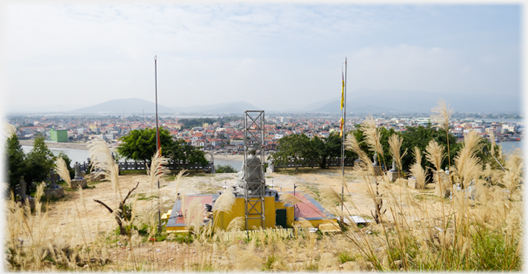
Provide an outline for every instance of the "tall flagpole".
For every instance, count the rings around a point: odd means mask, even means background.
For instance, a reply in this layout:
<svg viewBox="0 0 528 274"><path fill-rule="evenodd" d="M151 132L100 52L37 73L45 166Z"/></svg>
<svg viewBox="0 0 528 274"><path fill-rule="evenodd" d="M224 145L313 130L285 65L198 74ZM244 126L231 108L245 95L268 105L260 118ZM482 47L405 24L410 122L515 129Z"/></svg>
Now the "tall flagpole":
<svg viewBox="0 0 528 274"><path fill-rule="evenodd" d="M343 178L341 198L342 198L342 204L341 208L343 212L344 200L344 186L345 182L344 167L345 144L346 130L346 90L347 86L346 82L347 76L347 59L345 56L345 70L344 91L343 113L342 138L342 174Z"/></svg>
<svg viewBox="0 0 528 274"><path fill-rule="evenodd" d="M347 64L347 60L345 57L345 72L344 87L343 114L342 112L343 117L342 136L342 175L344 178L344 157L345 151L344 146L346 131L346 126L345 128L346 120L346 76Z"/></svg>
<svg viewBox="0 0 528 274"><path fill-rule="evenodd" d="M159 150L159 145L158 141L159 137L158 118L158 111L157 92L157 57L156 55L154 59L155 63L155 96L156 114L156 147L157 153Z"/></svg>
<svg viewBox="0 0 528 274"><path fill-rule="evenodd" d="M160 141L159 137L158 116L158 111L157 90L157 56L154 57L155 65L155 94L156 114L156 153L159 153L160 149L160 145L159 141ZM160 198L162 197L158 197L158 234L160 234L162 230L161 221L161 209ZM158 193L159 195L160 184L159 179L157 183L158 185Z"/></svg>

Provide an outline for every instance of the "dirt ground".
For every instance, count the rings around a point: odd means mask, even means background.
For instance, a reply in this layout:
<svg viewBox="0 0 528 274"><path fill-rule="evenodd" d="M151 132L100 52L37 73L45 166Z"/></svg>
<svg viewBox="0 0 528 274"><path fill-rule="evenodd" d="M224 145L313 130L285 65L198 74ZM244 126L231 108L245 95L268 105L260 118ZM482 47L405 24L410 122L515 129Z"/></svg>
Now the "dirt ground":
<svg viewBox="0 0 528 274"><path fill-rule="evenodd" d="M61 233L61 227L70 227L75 221L83 227L87 233L95 237L96 231L106 231L117 226L115 220L106 208L93 200L97 199L114 208L119 200L138 184L137 188L127 202L133 202L135 193L138 195L137 208L138 216L145 215L155 206L158 201L155 197L148 199L152 196L157 196L157 183L151 184L148 175L124 175L119 177L119 183L121 191L116 193L110 181L88 183L89 188L83 189L84 205L80 200L79 191L72 191L66 188L66 197L62 200L51 202L48 206L48 213L53 234L57 235ZM225 174L198 174L183 176L178 185L173 176L164 176L160 182L160 190L163 206L162 213L172 208L175 201L177 191L188 195L204 193L216 193L222 190L224 185L231 186L236 184L236 173ZM297 173L292 172L272 173L266 173L266 183L271 187L280 191L292 191L295 184L299 192L304 188L318 193L323 186L331 186L337 193L341 193L342 177L340 169L319 170L315 169ZM345 190L345 204L352 215L357 215L366 218L370 218L370 213L374 208L374 204L367 190L367 185L362 179L357 177L351 170L346 170L345 175L348 192ZM393 185L393 190L398 191L399 185ZM78 207L80 214L75 213Z"/></svg>

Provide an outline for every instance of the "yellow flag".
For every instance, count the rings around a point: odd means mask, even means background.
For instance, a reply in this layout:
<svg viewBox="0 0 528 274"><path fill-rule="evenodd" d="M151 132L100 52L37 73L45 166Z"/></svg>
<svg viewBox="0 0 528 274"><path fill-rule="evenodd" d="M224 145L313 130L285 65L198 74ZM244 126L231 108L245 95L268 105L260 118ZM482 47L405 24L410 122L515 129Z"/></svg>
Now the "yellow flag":
<svg viewBox="0 0 528 274"><path fill-rule="evenodd" d="M341 105L341 110L343 109L344 105L344 84L345 86L344 81L344 77L342 72L342 90Z"/></svg>
<svg viewBox="0 0 528 274"><path fill-rule="evenodd" d="M340 137L342 137L343 133L343 129L344 121L342 117L340 120Z"/></svg>

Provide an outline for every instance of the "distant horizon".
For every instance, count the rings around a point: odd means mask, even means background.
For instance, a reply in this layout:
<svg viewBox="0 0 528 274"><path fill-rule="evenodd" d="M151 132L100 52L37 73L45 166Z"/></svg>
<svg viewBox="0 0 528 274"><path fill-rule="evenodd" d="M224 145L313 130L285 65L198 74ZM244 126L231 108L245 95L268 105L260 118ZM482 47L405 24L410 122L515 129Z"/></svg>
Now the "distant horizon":
<svg viewBox="0 0 528 274"><path fill-rule="evenodd" d="M81 117L86 116L122 116L126 117L135 116L142 116L143 114L147 117L155 117L155 112L147 112L141 113L137 112L123 113L114 112L102 113L81 113L59 112L24 112L4 113L5 117L16 116L50 116L54 117L59 116L77 116ZM243 116L243 112L224 113L204 112L157 112L160 117L182 117L184 116L205 118L210 117ZM366 116L371 115L376 117L379 116L391 116L389 115L402 116L416 115L425 116L430 116L432 112L410 112L384 113L378 112L374 113L362 112L347 111L347 116ZM294 116L307 115L319 115L322 117L341 117L343 114L324 112L297 112L275 111L268 111L264 109L267 115L290 115ZM507 112L464 112L454 111L454 115L465 115L469 116L474 115L510 115L519 116L522 118L507 118L510 119L524 119L524 112L519 113ZM491 120L496 118L487 118Z"/></svg>
<svg viewBox="0 0 528 274"><path fill-rule="evenodd" d="M335 98L316 103L309 104L300 108L269 109L265 107L257 106L243 100L209 104L194 105L183 107L173 107L169 105L164 101L158 102L158 113L179 113L186 114L209 113L224 113L229 110L239 109L234 113L249 109L261 109L273 113L281 112L284 113L330 113L334 114L340 111L339 104L340 98L336 97ZM382 112L397 113L428 113L437 103L434 97L429 98L429 94L417 99L421 104L417 110L415 104L406 98L418 96L413 91L408 92L402 92L403 95L397 94L392 94L393 98L385 98L385 101L371 102L377 95L369 95L374 98L365 98L366 94L348 94L347 103L349 106L346 113L354 112L363 113L378 113ZM137 98L123 98L121 99L110 99L90 106L73 108L66 108L55 106L47 106L47 109L39 109L12 111L5 114L9 115L16 114L39 113L68 113L72 114L77 113L95 114L102 113L117 114L124 113L155 113L155 102L148 100ZM457 113L501 113L522 114L524 113L519 101L514 98L504 99L508 106L508 110L498 110L486 105L471 109L465 108L465 100L477 100L479 99L462 98L454 101L445 100ZM440 99L445 99L439 94L435 94ZM105 109L95 110L98 106ZM379 93L379 91L372 91L369 93ZM358 103L353 97L356 99L361 98ZM136 111L130 111L131 108Z"/></svg>

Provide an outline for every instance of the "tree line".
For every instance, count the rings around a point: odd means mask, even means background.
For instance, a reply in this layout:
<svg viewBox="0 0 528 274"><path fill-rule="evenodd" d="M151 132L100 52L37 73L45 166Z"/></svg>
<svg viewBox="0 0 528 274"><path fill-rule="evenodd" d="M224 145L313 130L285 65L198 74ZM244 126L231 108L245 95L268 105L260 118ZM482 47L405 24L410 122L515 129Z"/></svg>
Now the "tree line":
<svg viewBox="0 0 528 274"><path fill-rule="evenodd" d="M5 145L5 157L7 165L7 179L9 191L14 191L19 185L22 175L27 185L26 191L28 195L35 190L38 183L48 180L50 172L55 166L56 159L60 157L64 159L70 172L70 177L73 178L75 174L74 170L71 166L71 160L66 154L60 153L57 157L52 153L46 145L44 136L35 137L33 149L27 154L24 152L17 136L14 133L11 137L7 138ZM122 142L117 149L116 160L123 158L139 161L144 161L150 166L151 157L156 153L156 129L142 129L132 131L127 135L120 138ZM160 138L162 151L162 155L176 162L198 163L204 166L208 164L205 154L199 147L194 147L188 144L183 140L174 140L167 129L160 128Z"/></svg>
<svg viewBox="0 0 528 274"><path fill-rule="evenodd" d="M277 151L273 154L272 159L278 164L285 164L289 162L293 162L297 171L299 165L313 167L318 166L323 169L328 168L327 163L327 159L331 157L340 157L342 140L338 133L332 133L326 138L321 138L317 136L310 138L303 134L292 134L279 139L278 144ZM353 153L346 151L346 157L353 157Z"/></svg>
<svg viewBox="0 0 528 274"><path fill-rule="evenodd" d="M288 162L293 162L296 166L296 171L299 165L314 167L317 166L323 169L329 168L326 163L329 158L334 157L341 157L341 151L342 139L337 132L333 132L326 138L321 138L317 136L310 138L303 134L292 134L281 138L278 142L277 152L272 157L276 163L284 164ZM390 152L389 139L390 135L396 135L401 137L403 141L401 145L402 155L407 152L402 158L402 170L407 171L415 160L412 153L415 147L423 151L431 140L435 140L437 143L447 148L449 138L449 155L442 164L442 168L447 167L449 162L453 162L455 156L462 147L462 143L458 142L456 137L450 134L438 130L430 124L425 126L411 127L407 127L405 132L397 132L393 129L382 128L378 128L380 135L380 142L384 151L383 156L380 160L380 165L390 166L392 160ZM369 148L365 141L365 137L363 125L355 125L356 129L348 132L347 134L353 134L358 141L362 151L372 158L374 154ZM487 151L490 151L491 144L486 138L482 138L482 145L485 149L476 153L483 163L496 164L492 157ZM423 158L421 165L426 169L432 168L431 164ZM346 150L344 156L356 158L358 157L354 152Z"/></svg>
<svg viewBox="0 0 528 274"><path fill-rule="evenodd" d="M19 185L22 176L27 184L26 193L28 196L30 193L35 191L37 184L48 179L50 172L54 167L57 158L63 158L70 173L70 177L73 178L75 174L74 169L70 166L71 162L69 157L61 152L58 156L55 156L49 149L45 143L43 136L35 138L32 150L26 154L23 150L17 136L14 134L6 140L5 149L5 154L7 165L7 175L8 191L14 191Z"/></svg>
<svg viewBox="0 0 528 274"><path fill-rule="evenodd" d="M145 161L150 166L151 157L156 153L156 128L148 129L133 130L127 135L120 138L122 143L117 148L118 158L125 158L138 161ZM208 162L203 151L200 150L200 147L193 147L184 140L180 139L175 141L170 135L170 131L160 127L159 132L162 156L176 162L183 162L196 163L206 166Z"/></svg>

